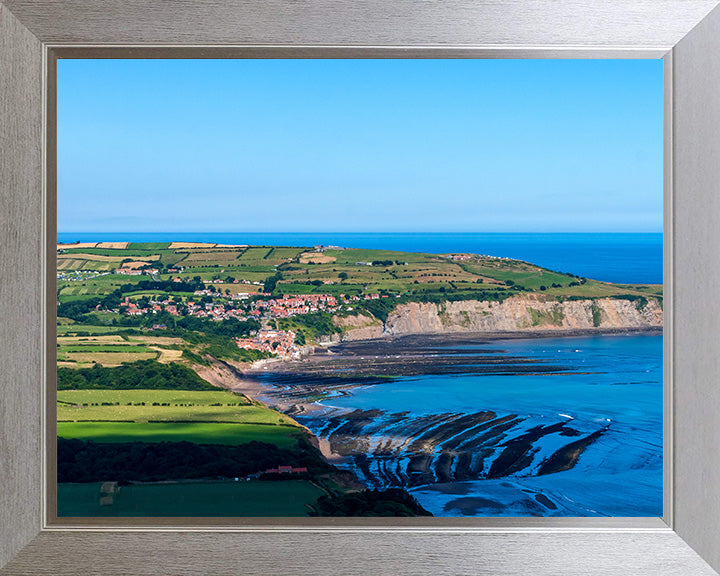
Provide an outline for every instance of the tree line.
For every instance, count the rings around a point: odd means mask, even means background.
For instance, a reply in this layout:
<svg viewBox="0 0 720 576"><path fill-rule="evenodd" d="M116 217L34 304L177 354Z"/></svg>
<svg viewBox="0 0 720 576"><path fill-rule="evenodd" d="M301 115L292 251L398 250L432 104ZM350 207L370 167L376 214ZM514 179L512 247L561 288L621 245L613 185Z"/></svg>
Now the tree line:
<svg viewBox="0 0 720 576"><path fill-rule="evenodd" d="M139 361L114 367L104 367L97 364L88 368L75 368L57 367L57 390L92 389L124 390L145 389L208 391L215 391L219 389L204 380L188 367L176 363L162 364L154 360L139 360Z"/></svg>

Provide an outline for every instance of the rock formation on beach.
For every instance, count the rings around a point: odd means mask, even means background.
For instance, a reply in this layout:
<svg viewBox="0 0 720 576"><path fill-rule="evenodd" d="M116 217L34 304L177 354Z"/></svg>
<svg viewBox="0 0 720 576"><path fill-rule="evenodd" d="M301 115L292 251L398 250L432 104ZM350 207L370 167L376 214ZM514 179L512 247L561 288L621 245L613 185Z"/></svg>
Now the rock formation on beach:
<svg viewBox="0 0 720 576"><path fill-rule="evenodd" d="M437 303L408 302L398 305L389 315L384 323L364 315L359 315L335 319L336 324L344 329L343 340L360 340L391 336L456 332L525 332L623 329L637 330L662 328L663 323L663 309L658 299L652 297L639 299L605 298L556 300L531 294L514 296L500 302L471 300Z"/></svg>

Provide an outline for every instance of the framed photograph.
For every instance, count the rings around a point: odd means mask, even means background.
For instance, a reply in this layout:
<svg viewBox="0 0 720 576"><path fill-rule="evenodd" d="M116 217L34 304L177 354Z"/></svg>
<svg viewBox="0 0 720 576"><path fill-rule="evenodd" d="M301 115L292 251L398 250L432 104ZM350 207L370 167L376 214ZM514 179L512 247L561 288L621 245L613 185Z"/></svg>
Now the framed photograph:
<svg viewBox="0 0 720 576"><path fill-rule="evenodd" d="M583 5L479 5L321 6L301 15L286 5L179 7L169 28L152 26L168 16L166 5L150 3L151 19L130 1L91 12L80 6L37 7L21 1L1 3L3 135L3 328L2 510L1 573L277 573L449 573L522 573L530 562L539 575L569 568L587 573L712 574L717 567L720 467L717 451L717 356L714 255L719 107L714 96L720 84L717 43L720 18L715 2L616 3L602 9Z"/></svg>
<svg viewBox="0 0 720 576"><path fill-rule="evenodd" d="M57 450L48 445L48 459L56 464L57 486L49 486L56 527L141 517L213 519L259 524L268 517L315 518L662 517L662 463L662 205L663 62L659 59L63 59L56 62L57 118L56 387L56 398L47 407L48 421L57 420Z"/></svg>

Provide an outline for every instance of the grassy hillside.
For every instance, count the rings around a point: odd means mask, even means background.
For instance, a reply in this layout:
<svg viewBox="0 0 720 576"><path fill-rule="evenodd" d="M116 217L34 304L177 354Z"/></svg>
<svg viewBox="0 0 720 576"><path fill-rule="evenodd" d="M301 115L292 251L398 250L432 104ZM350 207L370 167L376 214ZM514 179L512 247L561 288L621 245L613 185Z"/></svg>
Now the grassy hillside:
<svg viewBox="0 0 720 576"><path fill-rule="evenodd" d="M659 288L630 285L621 286L581 279L571 274L547 270L526 262L475 255L459 256L411 253L383 250L355 249L324 249L317 251L310 247L218 247L209 243L201 247L172 249L165 243L137 243L126 249L62 248L59 255L59 272L78 271L78 279L60 278L58 288L60 299L91 294L104 294L121 285L142 280L148 276L126 276L117 274L89 277L99 268L96 258L103 257L102 265L108 271L117 269L123 260L134 259L160 270L157 279L181 278L188 281L198 276L203 282L222 281L223 286L234 286L236 292L260 291L262 286L251 282L262 282L279 271L282 278L276 283L276 293L406 294L447 291L475 292L480 296L486 292L501 289L524 291L540 291L543 286L554 294L578 294L583 291L573 290L580 283L585 286L584 296L645 292L660 294Z"/></svg>

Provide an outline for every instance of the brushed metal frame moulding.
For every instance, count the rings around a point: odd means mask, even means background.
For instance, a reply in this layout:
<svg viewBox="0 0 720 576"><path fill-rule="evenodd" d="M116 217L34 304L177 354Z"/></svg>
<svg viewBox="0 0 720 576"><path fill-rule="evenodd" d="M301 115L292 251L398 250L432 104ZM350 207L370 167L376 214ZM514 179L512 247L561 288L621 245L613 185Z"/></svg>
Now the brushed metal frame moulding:
<svg viewBox="0 0 720 576"><path fill-rule="evenodd" d="M117 518L57 517L56 450L56 336L56 279L52 271L56 269L57 206L56 111L57 60L71 58L134 59L223 58L234 59L305 58L414 58L534 58L594 59L603 58L663 59L663 90L665 115L672 105L671 56L667 51L643 48L636 51L627 48L598 50L589 48L549 49L513 49L481 47L434 47L286 46L109 46L46 45L45 50L47 96L45 130L46 146L45 241L46 291L43 323L46 327L44 407L42 428L46 431L43 444L45 496L43 505L46 528L169 528L186 530L219 528L248 530L320 528L334 531L382 529L429 530L477 529L482 530L577 530L610 529L669 530L672 523L672 435L670 402L664 402L663 435L668 441L664 442L663 517L511 518L490 518L474 517L385 519L375 518L319 518L149 517ZM664 373L664 399L672 396L672 375L669 369L672 352L672 336L663 339ZM672 321L672 276L666 275L664 282L665 315L668 326ZM666 212L673 210L670 185L664 188ZM672 230L665 233L668 245L672 245ZM666 260L665 269L670 269Z"/></svg>
<svg viewBox="0 0 720 576"><path fill-rule="evenodd" d="M720 565L720 417L717 413L720 342L712 336L720 322L720 310L712 301L720 275L714 247L720 243L713 216L720 208L716 192L720 174L720 102L720 13L717 0L614 0L599 6L591 1L456 0L453 4L404 0L392 5L375 0L359 5L349 0L297 4L278 0L261 3L228 1L52 0L0 0L0 255L0 384L0 568L0 574L199 574L203 573L375 574L558 574L715 574ZM664 273L666 310L664 352L664 518L453 519L226 519L81 519L74 521L53 517L54 481L54 397L54 268L56 225L55 58L365 58L664 58Z"/></svg>

